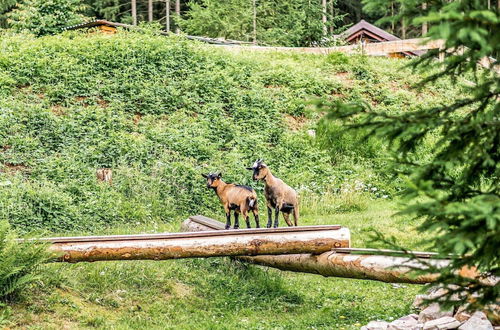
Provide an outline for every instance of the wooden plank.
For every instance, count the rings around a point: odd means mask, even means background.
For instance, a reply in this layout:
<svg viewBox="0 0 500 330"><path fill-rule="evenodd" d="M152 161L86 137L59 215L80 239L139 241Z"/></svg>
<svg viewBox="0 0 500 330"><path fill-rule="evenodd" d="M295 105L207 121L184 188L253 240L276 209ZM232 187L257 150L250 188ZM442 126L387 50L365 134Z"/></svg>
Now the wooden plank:
<svg viewBox="0 0 500 330"><path fill-rule="evenodd" d="M291 228L231 230L145 235L126 235L56 238L45 239L52 243L49 247L49 251L54 255L57 261L74 262L85 262L115 260L161 260L181 258L257 255L265 254L269 255L295 253L308 253L317 254L329 251L333 248L350 247L350 234L348 228L318 228L324 226L315 226L316 228L295 227Z"/></svg>
<svg viewBox="0 0 500 330"><path fill-rule="evenodd" d="M367 43L363 45L363 52L369 55L385 55L390 53L405 52L418 51L441 48L444 44L444 40L431 40L420 38L414 38L416 39L411 39L391 41L375 43ZM361 48L357 45L342 46L334 47L275 47L253 46L237 46L219 45L219 47L223 47L229 50L236 51L246 50L253 51L293 52L319 54L328 54L333 52L354 53L359 52Z"/></svg>

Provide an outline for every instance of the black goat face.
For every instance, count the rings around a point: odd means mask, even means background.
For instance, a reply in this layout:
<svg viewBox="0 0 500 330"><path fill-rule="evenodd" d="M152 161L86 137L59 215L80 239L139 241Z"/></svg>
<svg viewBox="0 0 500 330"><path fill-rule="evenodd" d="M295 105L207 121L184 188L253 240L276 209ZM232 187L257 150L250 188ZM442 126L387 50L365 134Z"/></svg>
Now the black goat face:
<svg viewBox="0 0 500 330"><path fill-rule="evenodd" d="M265 178L268 172L266 164L264 164L262 159L256 160L252 167L249 167L246 169L254 171L253 172L253 180L261 180Z"/></svg>
<svg viewBox="0 0 500 330"><path fill-rule="evenodd" d="M206 175L204 174L201 175L205 178L206 178L207 182L206 184L208 189L209 188L216 189L220 181L220 179L222 176L222 174L221 173L215 174L217 173L210 173Z"/></svg>

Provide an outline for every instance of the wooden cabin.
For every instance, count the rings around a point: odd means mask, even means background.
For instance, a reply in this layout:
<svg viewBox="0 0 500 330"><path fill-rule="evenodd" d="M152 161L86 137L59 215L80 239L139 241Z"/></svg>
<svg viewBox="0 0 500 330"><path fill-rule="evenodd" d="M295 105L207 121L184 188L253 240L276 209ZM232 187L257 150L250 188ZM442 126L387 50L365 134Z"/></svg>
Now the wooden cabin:
<svg viewBox="0 0 500 330"><path fill-rule="evenodd" d="M340 35L343 38L350 44L369 43L402 40L395 36L376 26L371 24L364 20L361 21L351 27ZM391 57L419 56L425 52L421 51L408 51L401 53L392 53L388 55Z"/></svg>

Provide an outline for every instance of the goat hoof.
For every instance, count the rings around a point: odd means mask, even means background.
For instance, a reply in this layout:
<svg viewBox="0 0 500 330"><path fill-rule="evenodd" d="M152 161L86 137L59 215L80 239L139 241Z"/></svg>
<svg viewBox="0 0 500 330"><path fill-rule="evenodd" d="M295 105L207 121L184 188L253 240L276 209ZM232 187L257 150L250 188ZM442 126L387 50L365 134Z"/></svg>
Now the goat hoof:
<svg viewBox="0 0 500 330"><path fill-rule="evenodd" d="M225 227L226 230L230 229L230 227L231 226L227 225Z"/></svg>

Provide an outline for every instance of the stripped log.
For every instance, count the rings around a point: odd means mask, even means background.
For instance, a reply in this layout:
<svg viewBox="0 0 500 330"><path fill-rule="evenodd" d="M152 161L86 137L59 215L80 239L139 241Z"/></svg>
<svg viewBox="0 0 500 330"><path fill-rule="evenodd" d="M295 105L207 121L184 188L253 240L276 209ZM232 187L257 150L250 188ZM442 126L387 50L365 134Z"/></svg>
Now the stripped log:
<svg viewBox="0 0 500 330"><path fill-rule="evenodd" d="M437 279L438 274L426 274L415 276L409 272L414 268L422 268L422 264L405 256L373 255L379 251L371 250L372 255L363 254L358 255L350 253L357 250L361 253L370 253L370 249L352 249L340 248L339 251L328 251L318 255L312 253L281 255L263 255L251 257L245 256L236 258L242 261L289 271L311 273L331 277L337 277L372 280L393 283L408 283L421 284L433 282ZM224 228L224 224L215 220L206 218L191 217L182 224L181 231L219 230ZM446 259L428 259L427 262L439 267L446 267L450 261ZM423 258L429 258L433 253L416 253ZM385 254L399 252L385 250Z"/></svg>
<svg viewBox="0 0 500 330"><path fill-rule="evenodd" d="M182 258L228 256L236 256L268 254L307 253L322 253L336 247L349 247L350 241L349 229L338 226L306 226L302 227L267 229L252 229L230 230L183 233L155 234L151 235L125 235L45 238L41 240L51 242L49 249L55 256L57 261L74 262L116 260L160 260Z"/></svg>

